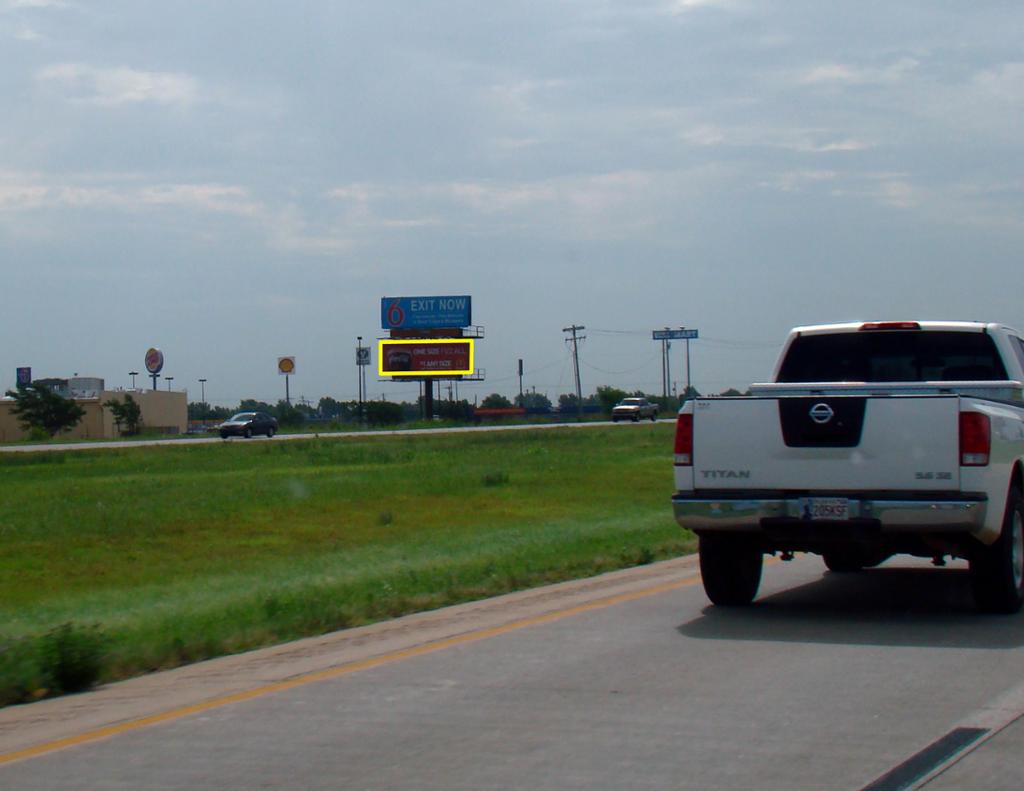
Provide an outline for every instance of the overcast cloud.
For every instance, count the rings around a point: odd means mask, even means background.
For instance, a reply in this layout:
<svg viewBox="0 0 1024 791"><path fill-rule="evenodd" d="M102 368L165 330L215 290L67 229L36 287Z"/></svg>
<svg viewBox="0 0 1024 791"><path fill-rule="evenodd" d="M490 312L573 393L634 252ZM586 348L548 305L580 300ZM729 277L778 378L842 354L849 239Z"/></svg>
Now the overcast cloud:
<svg viewBox="0 0 1024 791"><path fill-rule="evenodd" d="M15 366L31 365L35 376L95 375L124 387L151 344L165 351L167 373L197 401L201 376L213 404L284 397L276 356L297 356L292 396L355 398L354 338L378 338L380 298L395 295L471 294L475 321L487 331L476 355L488 381L460 387L460 394L517 393L516 360L524 358L526 385L553 398L573 388L563 326L586 325L581 374L586 392L601 384L661 392L660 358L649 331L668 325L700 328L691 350L694 386L711 393L765 378L785 331L794 324L864 318L968 318L1024 325L1017 286L1024 232L1021 130L1024 126L1024 7L1019 2L674 0L526 2L100 2L0 0L0 307L0 389L14 386ZM413 399L417 388L370 376L370 395ZM673 380L684 382L682 343L673 346Z"/></svg>

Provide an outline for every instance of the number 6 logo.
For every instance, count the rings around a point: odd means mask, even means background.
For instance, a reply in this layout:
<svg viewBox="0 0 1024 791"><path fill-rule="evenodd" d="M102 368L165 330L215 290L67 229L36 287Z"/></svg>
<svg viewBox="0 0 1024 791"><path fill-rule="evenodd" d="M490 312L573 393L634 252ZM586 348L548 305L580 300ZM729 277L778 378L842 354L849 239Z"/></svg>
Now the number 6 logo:
<svg viewBox="0 0 1024 791"><path fill-rule="evenodd" d="M399 327L403 324L405 316L404 311L401 307L399 300L394 300L388 308L386 316L388 324L393 327Z"/></svg>

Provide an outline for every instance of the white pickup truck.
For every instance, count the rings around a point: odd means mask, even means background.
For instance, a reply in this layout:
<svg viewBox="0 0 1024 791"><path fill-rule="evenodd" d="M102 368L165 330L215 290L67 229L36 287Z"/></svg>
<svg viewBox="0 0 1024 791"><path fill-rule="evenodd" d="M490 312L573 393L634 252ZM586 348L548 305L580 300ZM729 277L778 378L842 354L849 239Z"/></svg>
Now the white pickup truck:
<svg viewBox="0 0 1024 791"><path fill-rule="evenodd" d="M1024 349L1020 333L1002 325L971 322L906 322L853 323L800 327L791 331L777 362L772 383L752 385L750 397L701 398L687 402L678 414L674 449L675 489L673 504L676 522L699 535L700 566L706 594L717 605L746 605L757 596L764 554L819 553L830 570L843 573L875 565L898 553L926 557L941 566L947 556L967 558L975 601L981 611L1013 613L1024 603Z"/></svg>

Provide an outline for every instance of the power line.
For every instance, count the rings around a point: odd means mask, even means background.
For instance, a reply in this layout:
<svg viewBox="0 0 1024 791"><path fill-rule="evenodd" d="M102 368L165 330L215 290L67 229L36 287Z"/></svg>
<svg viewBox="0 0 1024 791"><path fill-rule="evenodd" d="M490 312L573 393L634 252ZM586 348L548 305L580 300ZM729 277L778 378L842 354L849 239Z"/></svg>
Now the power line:
<svg viewBox="0 0 1024 791"><path fill-rule="evenodd" d="M581 361L581 364L587 368L602 373L612 375L617 375L633 373L647 368L650 363L653 359L655 355L652 355L645 359L642 364L634 368L616 371L604 369L586 362Z"/></svg>
<svg viewBox="0 0 1024 791"><path fill-rule="evenodd" d="M593 329L592 327L591 332L598 334L621 335L645 335L650 331L640 330L623 330L601 329Z"/></svg>
<svg viewBox="0 0 1024 791"><path fill-rule="evenodd" d="M776 342L763 342L733 339L717 338L702 335L700 339L706 343L710 343L738 348L765 349L778 348L780 344ZM650 334L650 330L601 329L592 328L588 331L595 334L610 335L631 335L646 336Z"/></svg>

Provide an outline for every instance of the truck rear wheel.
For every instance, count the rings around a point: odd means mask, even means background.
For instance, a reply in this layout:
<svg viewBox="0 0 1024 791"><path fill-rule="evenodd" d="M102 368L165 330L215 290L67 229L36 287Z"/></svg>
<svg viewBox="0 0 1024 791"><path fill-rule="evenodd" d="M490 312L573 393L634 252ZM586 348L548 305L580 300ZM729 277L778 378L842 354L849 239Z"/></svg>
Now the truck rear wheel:
<svg viewBox="0 0 1024 791"><path fill-rule="evenodd" d="M720 535L702 535L699 539L699 557L702 580L705 591L711 601L718 606L738 606L749 605L756 595L761 579L763 560L763 554L757 543L746 536Z"/></svg>
<svg viewBox="0 0 1024 791"><path fill-rule="evenodd" d="M1015 486L1010 489L1000 536L991 546L978 548L970 559L970 574L974 598L977 606L983 612L1010 614L1018 612L1024 602L1024 505L1020 489Z"/></svg>

